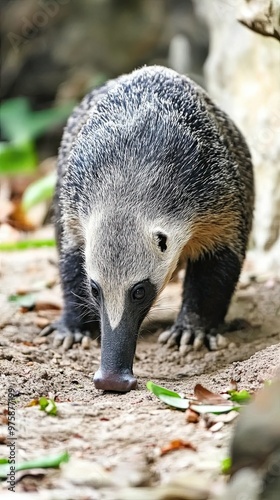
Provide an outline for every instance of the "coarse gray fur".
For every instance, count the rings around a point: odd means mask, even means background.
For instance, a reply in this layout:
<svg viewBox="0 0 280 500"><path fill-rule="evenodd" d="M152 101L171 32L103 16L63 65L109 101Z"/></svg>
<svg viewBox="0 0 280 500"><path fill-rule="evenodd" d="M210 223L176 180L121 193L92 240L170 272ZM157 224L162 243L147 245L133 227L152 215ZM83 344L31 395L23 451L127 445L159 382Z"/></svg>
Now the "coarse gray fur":
<svg viewBox="0 0 280 500"><path fill-rule="evenodd" d="M65 299L69 301L69 270L62 263L77 251L84 274L81 294L89 294L90 279L98 282L101 287L111 327L115 328L120 321L126 302L126 293L135 283L149 279L159 293L171 276L182 252L190 265L203 259L201 269L193 267L194 276L200 277L205 260L213 258L221 273L225 273L225 287L228 291L223 318L240 272L252 223L254 195L251 157L243 136L227 115L216 106L202 89L188 78L169 69L158 66L145 67L111 81L88 94L69 119L65 129L59 153L56 201L57 234L60 248L61 270ZM188 300L183 293L182 311L169 336L176 335L190 343L190 334L184 336L183 330L193 327L200 331L204 328L212 329L219 320L207 319L198 301L187 313L184 307ZM167 236L167 251L160 251L158 234ZM226 269L226 261L232 269L232 273ZM175 332L180 323L181 333ZM219 288L217 294L224 295ZM63 326L71 330L70 325Z"/></svg>

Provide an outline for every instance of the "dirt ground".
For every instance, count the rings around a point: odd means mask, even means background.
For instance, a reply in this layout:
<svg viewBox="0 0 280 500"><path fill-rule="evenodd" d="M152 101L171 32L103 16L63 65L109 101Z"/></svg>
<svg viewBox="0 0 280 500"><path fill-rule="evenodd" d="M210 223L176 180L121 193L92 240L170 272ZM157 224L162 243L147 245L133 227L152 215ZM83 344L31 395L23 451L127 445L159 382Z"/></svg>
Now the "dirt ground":
<svg viewBox="0 0 280 500"><path fill-rule="evenodd" d="M221 476L220 467L221 460L229 455L228 448L235 421L233 414L228 423L216 416L202 417L198 423L187 423L184 412L173 410L164 405L146 389L146 381L151 380L172 390L189 395L197 382L218 392L223 392L229 387L231 379L237 380L238 388L253 392L272 376L280 360L280 279L275 276L264 276L249 280L248 273L244 273L235 295L228 317L243 317L251 324L245 330L227 334L228 346L220 351L209 353L206 349L188 354L182 359L178 352L156 343L161 330L175 318L180 302L180 283L170 283L155 309L151 314L138 343L134 371L138 379L139 389L126 394L101 393L94 388L92 377L99 364L100 350L95 340L83 346L76 345L66 353L60 348L52 348L52 337L42 338L38 336L41 328L51 320L59 316L61 303L56 261L56 252L53 248L1 254L0 283L0 457L8 457L6 416L8 388L12 387L17 392L17 461L23 461L68 450L71 460L59 469L36 469L30 474L19 472L16 493L8 493L7 482L0 483L0 494L2 499L83 499L130 500L186 498L198 498L165 493L170 488L177 488L176 484L199 483L200 488L211 489L212 498L222 490L225 479ZM26 407L31 400L50 394L57 399L58 415L54 418L39 410L38 406ZM9 302L8 295L29 292L34 290L35 310L22 312L17 303ZM162 448L176 438L192 443L196 450L184 449L162 454Z"/></svg>

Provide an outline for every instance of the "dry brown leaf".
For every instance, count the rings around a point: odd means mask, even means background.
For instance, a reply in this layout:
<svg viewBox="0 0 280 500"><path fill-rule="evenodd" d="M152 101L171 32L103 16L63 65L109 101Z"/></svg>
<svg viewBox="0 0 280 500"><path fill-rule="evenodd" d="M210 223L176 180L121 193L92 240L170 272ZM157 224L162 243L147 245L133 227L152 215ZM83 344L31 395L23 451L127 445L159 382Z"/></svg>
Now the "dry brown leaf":
<svg viewBox="0 0 280 500"><path fill-rule="evenodd" d="M19 230L26 231L31 231L35 228L33 224L28 218L26 214L23 209L20 201L16 201L14 204L14 209L9 218L9 222L10 222L12 226Z"/></svg>
<svg viewBox="0 0 280 500"><path fill-rule="evenodd" d="M36 311L47 310L51 309L52 310L60 310L62 307L62 301L61 297L53 293L52 291L48 290L43 290L43 291L39 293L36 299L35 309Z"/></svg>
<svg viewBox="0 0 280 500"><path fill-rule="evenodd" d="M24 406L28 407L31 407L39 405L39 399L34 399L30 401Z"/></svg>
<svg viewBox="0 0 280 500"><path fill-rule="evenodd" d="M199 402L204 404L208 404L219 405L219 404L224 405L228 402L227 401L224 397L219 394L213 392L204 387L200 384L196 384L194 389L194 393Z"/></svg>
<svg viewBox="0 0 280 500"><path fill-rule="evenodd" d="M193 451L196 451L196 447L191 443L188 441L184 441L180 439L176 439L178 440L173 440L171 441L166 445L162 447L160 451L160 455L162 456L172 451L178 450L179 449L189 449Z"/></svg>

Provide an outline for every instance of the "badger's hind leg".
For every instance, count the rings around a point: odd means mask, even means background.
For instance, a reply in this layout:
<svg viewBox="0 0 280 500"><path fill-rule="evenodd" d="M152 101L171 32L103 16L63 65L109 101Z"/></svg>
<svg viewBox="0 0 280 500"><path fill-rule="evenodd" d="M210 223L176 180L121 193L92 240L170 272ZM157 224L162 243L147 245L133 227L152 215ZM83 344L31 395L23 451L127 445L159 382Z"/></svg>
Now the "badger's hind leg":
<svg viewBox="0 0 280 500"><path fill-rule="evenodd" d="M240 273L242 263L234 252L230 249L226 247L218 249L214 252L205 254L196 260L188 262L184 284L182 306L176 321L171 329L162 333L159 338L160 343L166 343L170 346L178 345L182 354L186 353L193 346L194 349L199 349L202 344L206 344L209 349L217 349L225 345L222 337L217 334L226 332L224 319Z"/></svg>
<svg viewBox="0 0 280 500"><path fill-rule="evenodd" d="M60 257L60 271L64 301L64 309L61 317L59 321L45 328L41 333L42 337L55 331L54 344L56 347L62 344L65 349L71 348L74 343L80 342L84 336L93 336L98 332L99 324L98 320L93 310L93 305L90 304L86 278L84 270L83 259L81 252L78 248L68 248L67 251L62 250Z"/></svg>

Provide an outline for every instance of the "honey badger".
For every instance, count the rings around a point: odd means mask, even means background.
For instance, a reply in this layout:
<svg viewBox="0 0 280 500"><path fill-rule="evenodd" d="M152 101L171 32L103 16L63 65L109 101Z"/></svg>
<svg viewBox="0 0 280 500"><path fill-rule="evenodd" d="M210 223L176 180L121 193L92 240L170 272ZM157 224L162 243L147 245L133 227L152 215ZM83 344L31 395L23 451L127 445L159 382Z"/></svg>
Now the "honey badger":
<svg viewBox="0 0 280 500"><path fill-rule="evenodd" d="M58 179L55 198L57 239L60 256L60 272L64 298L64 311L56 329L57 342L74 343L93 330L99 320L101 332L101 365L94 378L95 388L124 392L136 388L137 382L132 370L137 338L141 323L176 268L179 259L183 254L187 264L181 311L173 327L160 337L163 342L179 345L182 352L192 345L198 349L203 342L215 348L215 336L223 322L239 276L251 227L254 195L251 157L243 136L226 114L214 105L206 93L190 79L160 65L139 69L109 82L88 94L72 114L64 132L58 160Z"/></svg>

